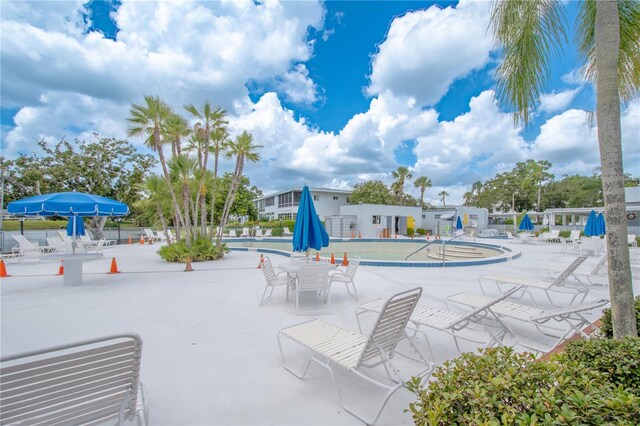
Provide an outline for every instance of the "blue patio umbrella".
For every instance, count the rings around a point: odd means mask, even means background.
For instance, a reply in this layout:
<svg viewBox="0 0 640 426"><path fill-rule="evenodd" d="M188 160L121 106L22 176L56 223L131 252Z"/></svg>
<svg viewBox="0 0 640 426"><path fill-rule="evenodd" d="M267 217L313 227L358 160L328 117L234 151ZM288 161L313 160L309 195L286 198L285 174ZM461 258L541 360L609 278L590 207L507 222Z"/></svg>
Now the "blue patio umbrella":
<svg viewBox="0 0 640 426"><path fill-rule="evenodd" d="M77 216L69 217L67 228L67 235L72 236L85 235L85 231L84 222L82 218Z"/></svg>
<svg viewBox="0 0 640 426"><path fill-rule="evenodd" d="M587 236L595 236L599 235L596 228L597 224L597 215L595 211L593 210L592 209L588 217L584 230L584 235Z"/></svg>
<svg viewBox="0 0 640 426"><path fill-rule="evenodd" d="M460 216L457 217L456 228L457 230L461 230L463 229L463 225Z"/></svg>
<svg viewBox="0 0 640 426"><path fill-rule="evenodd" d="M529 214L525 214L522 219L519 226L519 230L522 231L532 231L534 228L534 226L528 215Z"/></svg>
<svg viewBox="0 0 640 426"><path fill-rule="evenodd" d="M318 250L329 245L329 237L316 212L308 186L304 186L300 200L293 235L293 252L305 252L311 248Z"/></svg>
<svg viewBox="0 0 640 426"><path fill-rule="evenodd" d="M605 219L603 213L599 213L597 217L596 225L596 229L597 235L605 235L606 233L606 226Z"/></svg>
<svg viewBox="0 0 640 426"><path fill-rule="evenodd" d="M9 203L7 207L8 213L21 216L58 216L74 218L76 223L79 222L81 217L108 216L123 216L129 213L129 209L126 204L109 198L91 194L73 191L75 192L66 192L38 195ZM72 226L72 236L77 235L77 227ZM75 254L75 243L72 250Z"/></svg>

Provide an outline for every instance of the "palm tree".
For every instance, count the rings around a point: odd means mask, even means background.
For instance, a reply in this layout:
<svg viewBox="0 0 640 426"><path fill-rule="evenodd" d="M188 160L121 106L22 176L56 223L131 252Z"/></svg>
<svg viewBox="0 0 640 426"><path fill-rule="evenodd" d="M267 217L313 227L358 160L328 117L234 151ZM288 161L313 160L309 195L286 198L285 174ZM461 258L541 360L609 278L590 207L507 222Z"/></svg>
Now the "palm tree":
<svg viewBox="0 0 640 426"><path fill-rule="evenodd" d="M168 164L173 181L177 182L180 189L182 200L183 215L184 219L187 245L189 245L193 236L193 231L191 217L196 211L190 212L191 207L191 194L190 185L197 170L197 161L192 157L184 154L172 158Z"/></svg>
<svg viewBox="0 0 640 426"><path fill-rule="evenodd" d="M145 177L144 181L139 185L141 190L148 194L148 200L156 210L156 214L160 221L165 237L166 241L170 241L167 223L164 213L164 205L169 200L165 197L167 193L165 180L162 177L152 174Z"/></svg>
<svg viewBox="0 0 640 426"><path fill-rule="evenodd" d="M202 150L198 152L199 167L202 171L206 170L210 148L211 133L218 128L224 128L228 122L224 119L227 111L219 107L213 108L207 100L199 111L193 104L184 105L185 110L198 120L194 128L195 134L196 132L202 141ZM204 187L204 173L202 173L199 182L200 189L199 189L196 202L198 209L201 213L201 225L202 233L206 234L206 205L205 203L206 187ZM215 192L215 187L211 189Z"/></svg>
<svg viewBox="0 0 640 426"><path fill-rule="evenodd" d="M446 196L449 196L450 194L443 190L438 194L441 198L443 205L443 207L446 207L446 203L445 200Z"/></svg>
<svg viewBox="0 0 640 426"><path fill-rule="evenodd" d="M183 117L175 113L171 113L164 121L162 124L162 133L165 138L171 142L173 156L177 156L182 154L182 149L181 144L182 138L188 137L191 133L188 123Z"/></svg>
<svg viewBox="0 0 640 426"><path fill-rule="evenodd" d="M585 61L585 76L595 83L597 96L596 103L596 115L602 170L602 181L607 228L608 268L614 337L637 336L629 257L626 241L627 227L621 140L620 103L635 98L640 88L640 2L631 0L603 1L589 0L579 3L580 11L577 19L576 36L579 51ZM491 19L495 38L503 51L504 59L497 71L498 80L497 89L498 97L515 111L514 122L528 124L532 110L538 102L550 74L550 51L558 52L567 38L564 24L563 3L551 0L496 1Z"/></svg>
<svg viewBox="0 0 640 426"><path fill-rule="evenodd" d="M236 157L236 162L231 184L224 206L220 222L221 229L224 229L240 183L240 179L245 165L245 161L255 162L260 159L260 154L255 151L263 146L253 144L253 136L245 130L243 133L237 136L234 141L230 141L226 154L226 158ZM216 239L216 245L220 248L221 240L221 233L219 233Z"/></svg>
<svg viewBox="0 0 640 426"><path fill-rule="evenodd" d="M162 127L164 122L171 115L171 108L157 97L145 95L144 97L146 105L132 104L130 111L130 116L127 120L130 124L128 131L129 136L137 137L147 135L145 142L147 146L158 153L159 158L165 179L167 183L174 207L175 214L180 224L184 225L184 219L181 214L177 198L170 183L171 181L163 151ZM180 238L179 231L176 238Z"/></svg>
<svg viewBox="0 0 640 426"><path fill-rule="evenodd" d="M399 200L400 205L404 205L404 187L405 181L412 178L412 174L409 172L408 168L404 166L400 166L397 170L392 172L392 176L396 179L392 184L392 188L396 194Z"/></svg>
<svg viewBox="0 0 640 426"><path fill-rule="evenodd" d="M431 179L425 176L421 176L417 178L416 178L414 182L415 187L420 189L420 208L424 210L424 194L427 188L431 187L432 185Z"/></svg>
<svg viewBox="0 0 640 426"><path fill-rule="evenodd" d="M220 154L222 154L226 151L229 140L227 130L223 127L218 127L211 132L211 138L212 142L210 149L214 156L214 165L212 185L211 210L211 235L214 235L214 225L215 197L217 184L218 170L218 165Z"/></svg>

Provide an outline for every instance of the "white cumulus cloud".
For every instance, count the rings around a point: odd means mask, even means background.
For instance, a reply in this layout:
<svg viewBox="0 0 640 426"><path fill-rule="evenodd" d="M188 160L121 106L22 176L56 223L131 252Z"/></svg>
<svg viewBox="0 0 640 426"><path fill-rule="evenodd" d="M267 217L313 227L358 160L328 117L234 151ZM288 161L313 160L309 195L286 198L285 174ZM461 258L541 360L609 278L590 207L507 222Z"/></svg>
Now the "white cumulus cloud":
<svg viewBox="0 0 640 426"><path fill-rule="evenodd" d="M575 89L567 90L555 93L548 93L540 95L540 103L539 110L548 113L553 113L565 110L581 89L577 88Z"/></svg>

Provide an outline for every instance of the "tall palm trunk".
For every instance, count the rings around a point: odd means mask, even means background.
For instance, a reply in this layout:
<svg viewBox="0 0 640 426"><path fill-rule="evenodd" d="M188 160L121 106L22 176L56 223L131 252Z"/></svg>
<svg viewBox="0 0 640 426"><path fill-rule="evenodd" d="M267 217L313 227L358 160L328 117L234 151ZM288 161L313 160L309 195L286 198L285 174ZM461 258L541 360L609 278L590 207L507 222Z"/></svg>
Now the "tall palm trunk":
<svg viewBox="0 0 640 426"><path fill-rule="evenodd" d="M157 146L157 150L163 172L171 197L177 219L181 226L185 226L184 219L180 211L180 205L178 201L175 193L172 187L168 169L162 148L162 147L158 142ZM179 234L175 236L179 242L180 236ZM158 129L157 133L158 133L157 137L160 137ZM158 141L161 139L155 139Z"/></svg>
<svg viewBox="0 0 640 426"><path fill-rule="evenodd" d="M214 161L213 182L211 192L212 193L211 200L211 219L210 223L211 227L211 237L216 236L215 229L215 222L214 218L215 212L215 201L217 185L218 164L219 156L219 151L220 151L219 147L216 147L214 155ZM221 228L220 236L223 233Z"/></svg>
<svg viewBox="0 0 640 426"><path fill-rule="evenodd" d="M226 199L221 218L220 224L221 228L225 226L229 216L231 205L232 207L239 186L244 164L244 155L239 155L237 159L236 166L233 177L230 187L229 194ZM219 233L216 238L216 246L220 247L221 243L222 233Z"/></svg>
<svg viewBox="0 0 640 426"><path fill-rule="evenodd" d="M425 189L421 189L420 202L420 207L422 211L424 208L424 197Z"/></svg>
<svg viewBox="0 0 640 426"><path fill-rule="evenodd" d="M617 1L596 1L595 51L597 68L597 98L596 111L602 171L602 179L605 213L607 224L607 238L609 285L612 308L612 320L614 339L626 336L637 336L628 246L626 240L627 228L622 156L620 110L620 97L618 87L618 68L620 37L620 25Z"/></svg>
<svg viewBox="0 0 640 426"><path fill-rule="evenodd" d="M165 240L169 243L170 241L167 224L162 209L160 202L156 202L156 212L158 215L160 219L163 232L165 236Z"/></svg>

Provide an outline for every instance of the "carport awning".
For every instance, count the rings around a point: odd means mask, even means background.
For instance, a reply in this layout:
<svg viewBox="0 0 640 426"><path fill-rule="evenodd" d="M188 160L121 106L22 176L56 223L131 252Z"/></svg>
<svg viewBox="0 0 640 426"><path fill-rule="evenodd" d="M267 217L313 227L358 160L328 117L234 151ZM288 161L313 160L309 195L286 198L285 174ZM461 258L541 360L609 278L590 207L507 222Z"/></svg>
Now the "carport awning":
<svg viewBox="0 0 640 426"><path fill-rule="evenodd" d="M455 213L453 212L449 213L445 213L440 216L440 219L446 220L451 219L454 217Z"/></svg>

